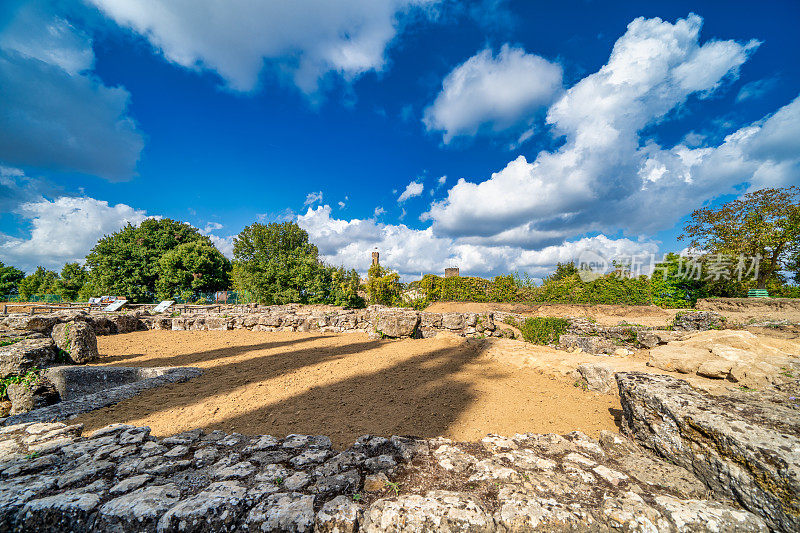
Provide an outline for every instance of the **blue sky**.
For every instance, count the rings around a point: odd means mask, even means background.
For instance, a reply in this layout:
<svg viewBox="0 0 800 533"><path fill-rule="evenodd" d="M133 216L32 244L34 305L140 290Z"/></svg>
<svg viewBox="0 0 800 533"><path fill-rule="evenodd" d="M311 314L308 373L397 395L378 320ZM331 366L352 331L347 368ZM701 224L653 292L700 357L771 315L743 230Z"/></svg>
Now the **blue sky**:
<svg viewBox="0 0 800 533"><path fill-rule="evenodd" d="M685 248L676 238L687 215L700 206L724 201L753 188L800 184L800 5L796 2L537 2L402 0L362 0L274 2L235 0L222 9L212 0L5 1L0 9L0 260L28 270L82 258L100 236L150 216L172 217L196 225L230 255L232 238L250 222L298 220L329 262L365 270L372 249L407 278L457 264L465 274L488 275L518 270L540 278L557 262L577 258L588 249L606 256L645 257Z"/></svg>

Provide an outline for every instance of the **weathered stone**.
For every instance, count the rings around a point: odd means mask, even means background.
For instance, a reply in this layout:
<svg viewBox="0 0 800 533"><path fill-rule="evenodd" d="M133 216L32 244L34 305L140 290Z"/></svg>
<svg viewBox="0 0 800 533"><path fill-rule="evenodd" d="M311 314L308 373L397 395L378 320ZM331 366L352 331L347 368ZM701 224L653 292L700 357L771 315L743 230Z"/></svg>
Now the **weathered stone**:
<svg viewBox="0 0 800 533"><path fill-rule="evenodd" d="M158 532L211 531L232 531L236 529L240 519L246 510L246 502L247 488L239 483L231 481L212 483L207 489L190 498L182 501L167 511L158 522Z"/></svg>
<svg viewBox="0 0 800 533"><path fill-rule="evenodd" d="M459 330L464 328L466 323L464 315L460 313L442 313L442 327L451 330Z"/></svg>
<svg viewBox="0 0 800 533"><path fill-rule="evenodd" d="M390 311L386 310L379 315L374 327L378 333L388 337L397 338L413 336L420 321L419 314L413 311L397 310Z"/></svg>
<svg viewBox="0 0 800 533"><path fill-rule="evenodd" d="M274 531L289 532L312 532L314 524L313 496L305 495L298 493L277 493L268 496L248 513L245 523L248 530L270 532Z"/></svg>
<svg viewBox="0 0 800 533"><path fill-rule="evenodd" d="M608 354L612 353L616 347L612 342L604 338L597 336L584 336L569 334L562 334L559 338L559 346L565 349L579 349L586 353L595 354Z"/></svg>
<svg viewBox="0 0 800 533"><path fill-rule="evenodd" d="M141 487L146 483L152 480L152 476L148 474L140 474L124 479L112 487L108 492L113 496L124 494Z"/></svg>
<svg viewBox="0 0 800 533"><path fill-rule="evenodd" d="M9 345L0 347L0 379L12 376L21 376L34 367L39 368L46 366L56 360L56 350L54 341L48 337L44 339L25 339Z"/></svg>
<svg viewBox="0 0 800 533"><path fill-rule="evenodd" d="M322 448L323 449L310 449L303 452L291 459L290 462L295 468L306 468L323 462L333 454L330 450Z"/></svg>
<svg viewBox="0 0 800 533"><path fill-rule="evenodd" d="M757 516L750 513L712 502L695 500L683 501L667 496L656 496L654 502L664 509L666 515L675 525L679 531L719 531L742 532L767 532L768 528L765 522Z"/></svg>
<svg viewBox="0 0 800 533"><path fill-rule="evenodd" d="M335 498L325 503L317 514L314 529L315 533L352 533L358 530L358 523L362 510L361 506L354 502L352 499L342 495Z"/></svg>
<svg viewBox="0 0 800 533"><path fill-rule="evenodd" d="M23 508L18 519L17 528L22 531L51 532L74 531L83 531L90 530L93 525L92 520L93 512L101 501L101 496L91 492L78 491L54 495L39 499L29 501Z"/></svg>
<svg viewBox="0 0 800 533"><path fill-rule="evenodd" d="M139 329L141 322L137 316L128 314L121 314L115 316L111 319L115 325L117 333L128 333L136 331Z"/></svg>
<svg viewBox="0 0 800 533"><path fill-rule="evenodd" d="M315 436L309 435L289 434L284 440L282 446L287 449L310 448L331 448L331 443L330 438L326 436Z"/></svg>
<svg viewBox="0 0 800 533"><path fill-rule="evenodd" d="M614 376L614 372L609 365L602 363L583 363L577 367L577 372L583 379L588 389L605 393L616 392L617 386Z"/></svg>
<svg viewBox="0 0 800 533"><path fill-rule="evenodd" d="M158 520L164 513L178 502L180 497L180 491L177 485L172 484L152 486L142 488L111 500L103 505L98 512L96 527L100 530L127 531L132 532L136 531L155 530Z"/></svg>
<svg viewBox="0 0 800 533"><path fill-rule="evenodd" d="M747 509L760 516L773 528L785 531L800 530L800 417L795 409L750 400L746 397L728 398L711 396L693 389L684 381L669 377L632 372L617 374L623 409L623 429L643 445L694 473L711 489L731 497Z"/></svg>
<svg viewBox="0 0 800 533"><path fill-rule="evenodd" d="M351 493L357 491L359 488L361 480L360 476L356 470L349 470L339 474L318 478L315 484L310 487L311 492L317 494L325 495L345 493Z"/></svg>
<svg viewBox="0 0 800 533"><path fill-rule="evenodd" d="M513 487L504 487L498 496L500 507L494 516L498 530L511 532L522 531L571 531L590 530L595 523L593 516L585 510L577 506L559 502L551 498L532 497L527 493L519 492Z"/></svg>
<svg viewBox="0 0 800 533"><path fill-rule="evenodd" d="M61 323L54 326L51 335L57 347L67 353L72 361L77 364L82 364L94 361L99 358L96 335L94 329L86 323L81 321L72 321L74 322Z"/></svg>
<svg viewBox="0 0 800 533"><path fill-rule="evenodd" d="M389 480L385 473L381 472L380 473L368 475L365 478L363 488L364 492L378 492L384 489L388 485Z"/></svg>
<svg viewBox="0 0 800 533"><path fill-rule="evenodd" d="M16 330L38 332L48 336L54 325L58 323L59 319L55 316L51 315L25 315L23 316L9 317L5 322L8 329Z"/></svg>
<svg viewBox="0 0 800 533"><path fill-rule="evenodd" d="M673 321L673 329L677 331L703 331L713 329L720 329L724 328L726 321L725 317L717 313L706 311L687 311L677 313Z"/></svg>
<svg viewBox="0 0 800 533"><path fill-rule="evenodd" d="M392 472L397 468L397 463L391 455L383 454L376 457L366 459L364 462L364 466L371 472Z"/></svg>
<svg viewBox="0 0 800 533"><path fill-rule="evenodd" d="M7 388L6 393L12 405L9 415L16 415L57 403L60 399L59 394L52 382L42 376L40 376L30 382L11 383Z"/></svg>
<svg viewBox="0 0 800 533"><path fill-rule="evenodd" d="M415 495L404 495L396 498L376 500L365 512L362 527L365 532L399 532L440 531L489 532L494 530L494 522L492 516L476 499L460 493L444 491L430 491L425 496Z"/></svg>
<svg viewBox="0 0 800 533"><path fill-rule="evenodd" d="M663 370L682 373L696 373L701 366L711 360L713 356L709 350L697 347L690 346L686 346L679 344L668 344L661 346L657 346L650 351L649 365Z"/></svg>

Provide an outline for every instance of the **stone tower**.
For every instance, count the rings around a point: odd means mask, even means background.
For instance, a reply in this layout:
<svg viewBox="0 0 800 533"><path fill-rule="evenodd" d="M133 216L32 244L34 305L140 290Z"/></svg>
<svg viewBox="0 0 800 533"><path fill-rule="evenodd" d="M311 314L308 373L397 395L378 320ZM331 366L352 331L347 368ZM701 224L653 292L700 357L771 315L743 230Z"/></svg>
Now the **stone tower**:
<svg viewBox="0 0 800 533"><path fill-rule="evenodd" d="M459 267L451 267L449 268L445 268L444 278L448 278L453 277L458 277L460 276Z"/></svg>
<svg viewBox="0 0 800 533"><path fill-rule="evenodd" d="M373 251L372 254L372 266L379 266L379 252L377 251Z"/></svg>

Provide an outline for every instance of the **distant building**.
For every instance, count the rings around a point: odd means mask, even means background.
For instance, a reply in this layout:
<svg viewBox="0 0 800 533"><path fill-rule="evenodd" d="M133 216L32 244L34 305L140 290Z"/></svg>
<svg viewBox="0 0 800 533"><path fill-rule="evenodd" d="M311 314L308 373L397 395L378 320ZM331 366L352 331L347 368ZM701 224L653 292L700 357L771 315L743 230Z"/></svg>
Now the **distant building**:
<svg viewBox="0 0 800 533"><path fill-rule="evenodd" d="M372 266L379 266L379 252L377 251L373 251L372 254Z"/></svg>
<svg viewBox="0 0 800 533"><path fill-rule="evenodd" d="M446 278L455 277L459 277L460 275L459 268L457 267L448 267L450 268L445 268L444 277Z"/></svg>

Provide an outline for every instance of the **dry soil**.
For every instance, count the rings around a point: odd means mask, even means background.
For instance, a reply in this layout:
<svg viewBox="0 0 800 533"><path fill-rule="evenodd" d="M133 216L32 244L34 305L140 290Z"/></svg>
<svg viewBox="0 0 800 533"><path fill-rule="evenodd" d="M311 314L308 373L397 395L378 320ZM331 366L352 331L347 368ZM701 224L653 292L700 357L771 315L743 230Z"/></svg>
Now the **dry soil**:
<svg viewBox="0 0 800 533"><path fill-rule="evenodd" d="M204 375L186 382L152 389L116 405L81 415L75 422L85 424L87 432L114 422L151 426L153 435L168 435L194 428L283 436L290 433L324 434L330 436L335 446L343 449L362 434L432 436L443 436L462 441L475 441L490 433L566 433L577 429L596 437L602 429L616 430L621 408L617 397L576 388L574 378L541 371L503 358L490 340L444 337L416 340L372 340L361 334L327 335L299 333L271 333L236 330L232 331L148 331L97 338L104 365L129 366L193 366L203 368Z"/></svg>

